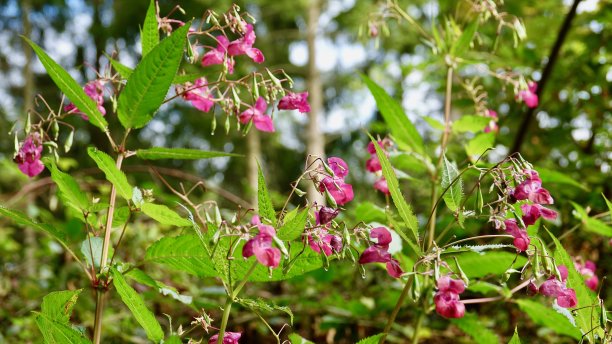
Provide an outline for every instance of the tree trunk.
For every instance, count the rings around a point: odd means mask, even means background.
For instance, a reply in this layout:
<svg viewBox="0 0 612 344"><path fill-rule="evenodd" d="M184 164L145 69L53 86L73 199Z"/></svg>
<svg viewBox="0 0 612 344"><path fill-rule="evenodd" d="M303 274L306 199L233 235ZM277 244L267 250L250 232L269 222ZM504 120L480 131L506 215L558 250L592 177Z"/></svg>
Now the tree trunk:
<svg viewBox="0 0 612 344"><path fill-rule="evenodd" d="M319 72L316 63L316 41L318 25L321 7L321 0L310 0L309 4L307 20L308 69L308 81L309 100L311 107L311 111L309 115L309 120L307 134L307 152L309 156L308 162L309 166L315 159L319 158L323 159L325 154L325 139L319 125L319 119L323 117L323 94L322 85ZM312 203L325 204L325 198L318 192L313 184L309 184L307 191L308 200Z"/></svg>

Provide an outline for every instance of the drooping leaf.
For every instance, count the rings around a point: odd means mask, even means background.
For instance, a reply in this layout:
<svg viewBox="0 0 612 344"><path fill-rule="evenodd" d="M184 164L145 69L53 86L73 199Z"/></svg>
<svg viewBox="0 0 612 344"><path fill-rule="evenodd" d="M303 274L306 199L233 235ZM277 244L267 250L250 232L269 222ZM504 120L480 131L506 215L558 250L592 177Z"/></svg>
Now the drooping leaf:
<svg viewBox="0 0 612 344"><path fill-rule="evenodd" d="M27 38L22 36L22 37L33 49L39 58L45 69L51 78L57 86L79 110L86 114L93 125L99 128L103 131L108 131L108 124L98 109L96 102L89 97L78 83L58 64L50 57L46 53L41 47Z"/></svg>
<svg viewBox="0 0 612 344"><path fill-rule="evenodd" d="M494 147L495 139L495 134L491 132L489 133L480 133L468 142L465 148L467 154L470 158L473 161L477 159L489 149Z"/></svg>
<svg viewBox="0 0 612 344"><path fill-rule="evenodd" d="M479 23L479 19L472 19L468 25L459 37L451 47L450 54L456 57L461 57L469 47L478 28Z"/></svg>
<svg viewBox="0 0 612 344"><path fill-rule="evenodd" d="M405 226L410 230L410 239L403 231L398 229L398 233L405 241L412 241L413 245L418 247L419 240L418 231L418 221L410 206L406 201L399 187L398 181L394 171L390 164L386 155L374 139L370 135L371 142L373 142L375 147L377 156L381 164L383 175L386 179L393 202L397 209L400 216L404 222Z"/></svg>
<svg viewBox="0 0 612 344"><path fill-rule="evenodd" d="M422 138L414 125L410 121L399 103L386 93L386 91L367 76L362 75L362 78L373 95L378 107L394 138L398 145L403 149L411 149L419 153L424 153L424 147Z"/></svg>
<svg viewBox="0 0 612 344"><path fill-rule="evenodd" d="M98 168L104 172L106 179L114 185L119 195L127 200L131 200L133 189L130 185L124 173L120 170L117 167L114 160L107 154L93 147L88 147L88 154L94 161L97 164Z"/></svg>
<svg viewBox="0 0 612 344"><path fill-rule="evenodd" d="M549 328L559 334L569 336L575 339L581 339L582 336L579 329L572 325L566 317L558 313L551 307L540 302L524 299L517 300L519 308L529 316L535 324Z"/></svg>
<svg viewBox="0 0 612 344"><path fill-rule="evenodd" d="M441 183L442 189L446 191L443 196L445 203L452 212L460 211L461 203L463 199L463 183L456 165L454 162L450 162L444 155L442 167L442 179Z"/></svg>
<svg viewBox="0 0 612 344"><path fill-rule="evenodd" d="M453 132L457 133L470 132L477 132L481 131L488 125L491 120L491 118L483 116L469 115L464 115L452 124L452 128Z"/></svg>
<svg viewBox="0 0 612 344"><path fill-rule="evenodd" d="M164 295L168 295L176 300L181 302L185 304L192 304L192 297L187 295L181 295L176 288L169 286L162 282L155 280L140 269L135 268L128 271L124 276L125 276L139 283L153 288L157 290L160 294Z"/></svg>
<svg viewBox="0 0 612 344"><path fill-rule="evenodd" d="M142 30L141 29L142 56L145 57L153 48L159 44L160 37L159 36L158 21L157 21L155 0L151 0L146 15Z"/></svg>
<svg viewBox="0 0 612 344"><path fill-rule="evenodd" d="M144 57L130 76L124 89L118 99L118 116L121 123L125 128L141 128L149 122L162 104L176 74L183 56L187 31L190 26L190 21L175 31L171 36L163 40Z"/></svg>
<svg viewBox="0 0 612 344"><path fill-rule="evenodd" d="M385 334L377 334L360 340L357 344L378 344L380 340L384 335Z"/></svg>
<svg viewBox="0 0 612 344"><path fill-rule="evenodd" d="M74 178L70 175L59 170L53 160L49 159L45 159L45 164L51 173L51 177L58 187L64 201L67 203L66 206L72 207L81 213L89 208L90 204L86 193L83 192Z"/></svg>
<svg viewBox="0 0 612 344"><path fill-rule="evenodd" d="M486 253L466 252L455 255L459 263L459 264L466 275L471 278L477 278L489 275L502 275L508 268L521 268L527 261L525 257L502 251L491 251ZM515 258L516 256L516 262L512 265L511 265ZM486 260L486 264L482 263Z"/></svg>
<svg viewBox="0 0 612 344"><path fill-rule="evenodd" d="M544 185L548 185L549 183L553 184L570 185L581 189L585 191L590 191L587 187L579 182L574 178L571 177L566 174L561 172L540 167L536 167L541 180Z"/></svg>
<svg viewBox="0 0 612 344"><path fill-rule="evenodd" d="M36 323L43 336L45 344L91 344L91 341L85 337L79 332L73 328L68 324L54 320L43 314L40 313L35 316Z"/></svg>
<svg viewBox="0 0 612 344"><path fill-rule="evenodd" d="M69 290L52 292L43 297L43 301L41 307L41 313L51 320L66 324L68 324L71 316L72 310L82 290L81 288L77 290Z"/></svg>
<svg viewBox="0 0 612 344"><path fill-rule="evenodd" d="M608 237L612 237L612 227L607 225L602 221L596 218L589 217L585 209L578 204L574 202L570 201L574 208L578 214L578 216L581 220L583 225L583 229L587 231Z"/></svg>
<svg viewBox="0 0 612 344"><path fill-rule="evenodd" d="M159 323L152 312L147 308L142 298L127 282L122 274L114 267L111 268L111 272L116 290L124 304L128 307L136 320L144 329L149 339L157 343L159 343L164 337L163 331Z"/></svg>
<svg viewBox="0 0 612 344"><path fill-rule="evenodd" d="M172 159L189 160L214 158L219 157L242 157L242 155L222 152L208 151L204 151L195 149L179 148L172 148L155 147L147 149L140 149L136 151L136 154L139 158L147 160Z"/></svg>
<svg viewBox="0 0 612 344"><path fill-rule="evenodd" d="M576 269L572 259L559 241L551 232L546 229L549 235L555 244L554 258L557 265L565 265L568 270L568 277L566 283L567 287L575 290L578 303L576 307L581 308L574 311L576 322L582 333L586 333L591 331L589 335L591 342L595 342L593 337L596 335L603 339L603 329L597 328L592 331L592 324L598 324L601 316L601 309L598 307L589 307L599 303L596 295L591 290L587 288L582 276Z"/></svg>
<svg viewBox="0 0 612 344"><path fill-rule="evenodd" d="M285 306L279 306L274 303L271 303L261 298L257 299L236 299L236 302L241 305L248 309L255 311L262 311L268 313L278 311L286 313L290 318L290 324L293 325L293 321L294 317L292 312L290 308Z"/></svg>
<svg viewBox="0 0 612 344"><path fill-rule="evenodd" d="M452 319L451 322L461 329L465 333L469 335L473 339L475 343L480 344L498 344L500 341L497 335L492 331L483 325L482 321L479 320L477 315L472 313L466 313L463 318L456 319Z"/></svg>
<svg viewBox="0 0 612 344"><path fill-rule="evenodd" d="M192 226L192 222L182 217L174 211L164 205L155 204L151 203L144 203L141 207L142 212L162 224L166 225L183 227L187 227Z"/></svg>
<svg viewBox="0 0 612 344"><path fill-rule="evenodd" d="M103 244L103 239L99 237L92 237L89 239L85 239L81 244L80 250L87 262L88 266L92 266L92 257L94 258L93 266L99 269L102 256ZM108 263L113 255L114 251L113 247L110 245L108 254L107 263Z"/></svg>
<svg viewBox="0 0 612 344"><path fill-rule="evenodd" d="M308 209L303 209L305 210L300 211L292 218L284 223L277 232L278 239L289 241L294 240L299 238L304 231L308 218Z"/></svg>
<svg viewBox="0 0 612 344"><path fill-rule="evenodd" d="M214 277L218 276L210 257L207 252L203 249L201 242L196 234L190 234L188 235L182 235L175 237L165 237L157 241L147 249L145 257L146 261L165 265L173 269L186 272L199 277Z"/></svg>
<svg viewBox="0 0 612 344"><path fill-rule="evenodd" d="M24 214L18 211L12 210L0 205L0 215L4 216L12 220L16 223L23 226L27 226L46 233L56 240L60 242L64 247L67 247L65 233L61 232L57 229L50 225L38 223L34 221Z"/></svg>
<svg viewBox="0 0 612 344"><path fill-rule="evenodd" d="M509 344L521 344L521 343L517 330L516 326L515 328L514 335L508 343Z"/></svg>
<svg viewBox="0 0 612 344"><path fill-rule="evenodd" d="M265 178L261 169L258 163L258 211L260 216L270 221L274 227L276 223L276 216L265 180Z"/></svg>

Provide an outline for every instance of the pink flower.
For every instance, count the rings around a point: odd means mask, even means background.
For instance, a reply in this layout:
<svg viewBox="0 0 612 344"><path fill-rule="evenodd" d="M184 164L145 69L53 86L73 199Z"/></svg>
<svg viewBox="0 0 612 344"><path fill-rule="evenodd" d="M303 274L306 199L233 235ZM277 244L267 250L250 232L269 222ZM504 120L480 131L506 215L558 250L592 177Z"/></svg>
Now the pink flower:
<svg viewBox="0 0 612 344"><path fill-rule="evenodd" d="M99 111L102 115L106 115L106 111L103 105L104 99L103 100L104 86L104 82L100 80L94 80L87 83L83 89L87 95L96 103ZM73 104L69 104L64 107L64 111L69 113L73 113L80 114L84 120L89 120L88 116L86 115Z"/></svg>
<svg viewBox="0 0 612 344"><path fill-rule="evenodd" d="M200 110L204 112L208 112L214 106L214 101L211 95L207 86L207 80L203 77L195 80L195 85L187 84L186 87L191 89L187 91L183 94L183 98L188 101L190 101L193 106Z"/></svg>
<svg viewBox="0 0 612 344"><path fill-rule="evenodd" d="M366 161L366 170L372 173L375 173L382 170L382 167L380 161L376 155L372 155L371 158Z"/></svg>
<svg viewBox="0 0 612 344"><path fill-rule="evenodd" d="M460 318L464 316L465 310L465 305L459 301L459 294L465 290L465 285L463 281L453 279L448 276L441 276L437 282L437 288L438 290L434 296L434 301L437 313L446 318Z"/></svg>
<svg viewBox="0 0 612 344"><path fill-rule="evenodd" d="M335 209L328 207L321 207L321 208L316 214L315 212L316 222L319 225L325 225L332 221L339 213L341 209Z"/></svg>
<svg viewBox="0 0 612 344"><path fill-rule="evenodd" d="M328 192L338 205L343 205L347 203L353 199L354 195L352 185L345 183L343 178L331 177L325 177L319 185L320 192Z"/></svg>
<svg viewBox="0 0 612 344"><path fill-rule="evenodd" d="M379 191L385 194L386 195L390 195L390 193L386 179L383 176L381 179L377 180L374 184L374 188Z"/></svg>
<svg viewBox="0 0 612 344"><path fill-rule="evenodd" d="M239 344L239 340L241 337L241 332L225 332L224 335L222 344ZM208 344L219 344L218 341L218 334L216 334L209 339Z"/></svg>
<svg viewBox="0 0 612 344"><path fill-rule="evenodd" d="M577 262L575 264L576 268L585 279L585 283L589 289L590 289L596 292L599 280L598 277L595 273L596 271L596 267L595 263L589 260L583 265Z"/></svg>
<svg viewBox="0 0 612 344"><path fill-rule="evenodd" d="M28 136L21 146L14 159L21 171L22 172L30 177L33 177L39 174L44 170L44 166L40 159L41 159L43 148L40 137L38 133L33 133L32 135Z"/></svg>
<svg viewBox="0 0 612 344"><path fill-rule="evenodd" d="M245 54L258 64L264 62L264 57L262 52L258 49L252 47L255 41L256 37L252 24L246 24L246 30L245 35L241 38L234 41L229 44L227 51L230 56L236 56Z"/></svg>
<svg viewBox="0 0 612 344"><path fill-rule="evenodd" d="M217 36L216 38L218 43L216 48L205 53L202 58L201 63L204 67L212 65L225 64L229 74L232 74L234 69L234 61L230 59L226 56L228 49L229 44L229 40L224 36Z"/></svg>
<svg viewBox="0 0 612 344"><path fill-rule="evenodd" d="M487 125L484 129L485 134L486 133L491 132L497 132L499 129L497 123L498 115L496 111L489 109L488 108L485 116L487 117L491 117L493 119Z"/></svg>
<svg viewBox="0 0 612 344"><path fill-rule="evenodd" d="M380 263L386 263L386 268L389 275L395 278L399 278L403 272L397 260L393 258L388 251L389 245L391 243L392 239L390 232L385 227L378 227L371 230L370 235L371 238L376 240L376 242L366 249L361 255L359 259L359 264L365 264L377 262Z"/></svg>
<svg viewBox="0 0 612 344"><path fill-rule="evenodd" d="M564 265L560 265L557 267L561 276L561 280L556 279L555 277L551 277L542 284L539 289L539 292L543 295L551 297L555 297L559 306L566 308L571 308L577 306L577 300L576 295L574 290L566 287L566 281L568 274L567 266L566 268Z"/></svg>
<svg viewBox="0 0 612 344"><path fill-rule="evenodd" d="M319 227L314 231L314 235L312 234L308 236L308 243L312 250L318 253L322 250L326 256L330 256L334 252L338 252L342 250L342 240L338 236L327 233L329 232L324 228Z"/></svg>
<svg viewBox="0 0 612 344"><path fill-rule="evenodd" d="M542 183L537 172L533 170L526 170L525 173L529 175L524 181L517 186L513 193L513 197L518 200L523 200L528 199L534 203L543 204L553 204L554 201L549 192L545 189L541 187Z"/></svg>
<svg viewBox="0 0 612 344"><path fill-rule="evenodd" d="M520 90L517 95L517 99L524 102L530 108L534 108L538 106L539 101L537 93L536 94L537 88L537 83L531 80L528 84L528 89L526 90Z"/></svg>
<svg viewBox="0 0 612 344"><path fill-rule="evenodd" d="M267 107L267 103L263 97L259 97L257 100L255 105L246 110L240 114L239 119L241 124L246 124L252 120L256 128L261 131L266 132L274 132L275 130L271 117L265 114Z"/></svg>
<svg viewBox="0 0 612 344"><path fill-rule="evenodd" d="M539 204L522 204L521 209L523 214L522 219L525 225L531 225L535 223L540 217L542 217L548 220L553 220L557 218L557 212L553 210L544 207Z"/></svg>
<svg viewBox="0 0 612 344"><path fill-rule="evenodd" d="M278 106L278 110L293 110L297 109L302 113L306 113L311 111L310 105L307 100L308 96L308 92L304 92L300 93L289 93L280 100Z"/></svg>
<svg viewBox="0 0 612 344"><path fill-rule="evenodd" d="M347 176L349 172L348 166L344 161L344 160L338 157L332 157L327 160L328 164L334 173L335 177L343 178Z"/></svg>
<svg viewBox="0 0 612 344"><path fill-rule="evenodd" d="M526 251L530 243L530 239L525 229L519 228L517 224L515 219L508 219L504 221L504 223L506 228L506 232L514 237L513 243L519 252Z"/></svg>
<svg viewBox="0 0 612 344"><path fill-rule="evenodd" d="M248 241L243 247L242 253L244 258L248 258L254 255L260 263L266 266L274 268L279 265L281 253L279 249L272 247L273 238L276 234L275 229L271 226L259 223L257 225L259 232L256 236Z"/></svg>

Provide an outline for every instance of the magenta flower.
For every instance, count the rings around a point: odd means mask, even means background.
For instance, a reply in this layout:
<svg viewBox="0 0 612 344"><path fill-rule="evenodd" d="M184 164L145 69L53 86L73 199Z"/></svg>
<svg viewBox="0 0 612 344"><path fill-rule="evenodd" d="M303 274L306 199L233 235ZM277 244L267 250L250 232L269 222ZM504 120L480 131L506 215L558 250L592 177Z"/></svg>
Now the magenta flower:
<svg viewBox="0 0 612 344"><path fill-rule="evenodd" d="M282 98L279 102L278 107L279 110L298 110L302 113L306 113L312 111L307 99L308 97L308 92L303 92L301 93L289 93Z"/></svg>
<svg viewBox="0 0 612 344"><path fill-rule="evenodd" d="M528 84L528 89L526 90L520 90L517 95L517 99L524 102L529 108L534 108L538 106L539 101L537 93L536 94L537 88L537 83L531 80Z"/></svg>
<svg viewBox="0 0 612 344"><path fill-rule="evenodd" d="M260 232L256 236L249 240L243 247L242 253L244 258L248 258L254 255L260 263L266 266L274 268L279 265L281 253L279 249L272 247L273 238L276 234L275 229L271 226L259 223L259 218L254 219Z"/></svg>
<svg viewBox="0 0 612 344"><path fill-rule="evenodd" d="M590 289L596 292L599 280L597 275L595 274L596 270L596 266L594 262L589 260L583 265L575 261L575 266L578 271L585 279L585 283L589 289Z"/></svg>
<svg viewBox="0 0 612 344"><path fill-rule="evenodd" d="M557 302L560 307L569 308L575 307L577 304L577 300L576 295L574 290L566 287L566 281L568 274L568 269L564 265L560 265L557 267L561 276L561 280L556 279L555 276L551 277L547 280L540 286L539 291L542 295L556 298Z"/></svg>
<svg viewBox="0 0 612 344"><path fill-rule="evenodd" d="M261 63L265 61L264 56L262 52L258 49L252 47L255 41L256 37L252 24L246 24L246 30L245 35L241 38L234 41L230 43L227 49L229 55L232 56L244 55L245 54L252 59L255 63Z"/></svg>
<svg viewBox="0 0 612 344"><path fill-rule="evenodd" d="M379 191L385 194L386 195L390 195L390 193L386 179L383 176L381 179L377 180L374 184L374 188Z"/></svg>
<svg viewBox="0 0 612 344"><path fill-rule="evenodd" d="M334 173L335 177L343 178L347 176L349 172L349 170L348 166L344 160L338 157L330 157L332 158L328 158L327 162L331 169Z"/></svg>
<svg viewBox="0 0 612 344"><path fill-rule="evenodd" d="M314 235L312 234L308 236L308 243L312 250L318 253L322 251L326 256L330 256L334 252L340 252L342 249L342 239L337 236L328 233L327 229L320 227L314 230Z"/></svg>
<svg viewBox="0 0 612 344"><path fill-rule="evenodd" d="M460 318L464 316L465 312L465 305L460 301L459 294L465 290L465 285L463 281L453 279L448 276L443 276L438 279L437 286L438 290L434 296L434 301L437 313L446 318Z"/></svg>
<svg viewBox="0 0 612 344"><path fill-rule="evenodd" d="M519 228L519 227L515 219L508 219L504 221L504 223L506 228L506 232L514 237L513 243L517 250L520 252L527 250L530 242L530 239L525 229Z"/></svg>
<svg viewBox="0 0 612 344"><path fill-rule="evenodd" d="M232 74L234 69L234 61L226 56L228 51L229 41L226 36L217 36L216 38L218 43L216 48L205 53L202 58L201 63L204 67L212 65L225 64L229 74Z"/></svg>
<svg viewBox="0 0 612 344"><path fill-rule="evenodd" d="M389 275L395 278L399 278L403 273L398 261L392 257L388 250L390 242L391 244L392 238L390 232L384 227L378 227L371 230L370 235L371 238L376 240L376 242L366 249L361 255L359 259L359 264L365 264L377 262L378 263L386 263L386 269Z"/></svg>
<svg viewBox="0 0 612 344"><path fill-rule="evenodd" d="M529 175L524 181L517 186L513 193L513 197L518 200L523 200L528 199L533 202L539 204L553 204L554 201L547 189L541 188L542 182L537 172L533 170L526 170L525 173Z"/></svg>
<svg viewBox="0 0 612 344"><path fill-rule="evenodd" d="M489 109L487 109L487 111L485 115L486 117L490 117L492 118L490 122L485 126L484 131L485 133L494 132L498 132L499 128L497 124L498 115L496 111Z"/></svg>
<svg viewBox="0 0 612 344"><path fill-rule="evenodd" d="M247 124L252 120L256 128L261 131L266 132L274 132L275 130L273 122L271 117L265 114L267 107L267 103L263 97L259 97L257 100L255 105L246 110L240 114L239 118L240 124Z"/></svg>
<svg viewBox="0 0 612 344"><path fill-rule="evenodd" d="M382 170L382 167L380 162L377 156L372 154L371 158L366 161L366 169L368 172L375 173Z"/></svg>
<svg viewBox="0 0 612 344"><path fill-rule="evenodd" d="M40 137L38 133L34 133L28 136L21 146L14 158L14 162L18 164L19 170L30 177L33 177L39 174L44 170L44 166L40 159L41 159L43 148Z"/></svg>
<svg viewBox="0 0 612 344"><path fill-rule="evenodd" d="M321 207L321 209L317 212L315 214L316 221L317 225L325 225L329 223L339 214L340 210L341 209L335 209L328 207Z"/></svg>
<svg viewBox="0 0 612 344"><path fill-rule="evenodd" d="M206 112L210 111L214 104L214 101L211 95L207 86L207 79L203 77L196 80L193 86L188 83L186 86L186 88L190 89L183 94L183 98L188 101L190 101L193 106L201 111Z"/></svg>
<svg viewBox="0 0 612 344"><path fill-rule="evenodd" d="M526 226L534 224L540 217L542 217L548 220L552 220L556 219L558 215L556 211L549 209L544 207L539 204L522 204L521 209L523 214L522 219Z"/></svg>
<svg viewBox="0 0 612 344"><path fill-rule="evenodd" d="M319 185L319 192L326 192L326 190L338 205L343 205L347 203L353 199L354 195L352 185L345 183L343 178L331 177L325 177Z"/></svg>
<svg viewBox="0 0 612 344"><path fill-rule="evenodd" d="M87 83L83 89L87 95L97 104L97 108L102 115L106 115L106 111L103 105L104 100L103 96L104 92L104 82L100 80L94 80ZM88 116L86 115L73 104L69 104L64 107L64 111L69 113L73 113L80 114L84 120L89 120Z"/></svg>
<svg viewBox="0 0 612 344"><path fill-rule="evenodd" d="M224 335L222 344L239 344L239 340L241 337L241 332L225 332ZM209 339L208 344L218 344L218 334L216 334Z"/></svg>

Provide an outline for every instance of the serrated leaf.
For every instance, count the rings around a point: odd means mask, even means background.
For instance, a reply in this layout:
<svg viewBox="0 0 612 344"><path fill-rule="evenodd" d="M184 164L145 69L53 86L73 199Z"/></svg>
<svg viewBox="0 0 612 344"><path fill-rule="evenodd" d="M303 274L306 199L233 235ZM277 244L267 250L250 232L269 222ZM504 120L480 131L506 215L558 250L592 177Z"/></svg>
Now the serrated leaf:
<svg viewBox="0 0 612 344"><path fill-rule="evenodd" d="M575 339L581 339L582 336L579 329L572 325L566 317L558 313L549 306L541 304L542 303L524 299L521 299L516 301L520 309L530 317L534 323L548 328L559 334L569 336Z"/></svg>
<svg viewBox="0 0 612 344"><path fill-rule="evenodd" d="M220 157L242 157L242 155L222 152L210 151L204 151L195 149L179 148L172 148L154 147L147 149L140 149L136 151L136 154L139 158L147 160L172 159L190 160L201 159L206 159Z"/></svg>
<svg viewBox="0 0 612 344"><path fill-rule="evenodd" d="M599 304L598 298L591 290L587 288L582 275L576 270L572 259L558 240L548 229L544 227L555 244L554 258L557 265L565 265L568 270L568 277L566 283L567 287L575 290L578 303L576 307L581 308L574 310L576 322L582 333L591 332L588 336L593 344L595 342L593 337L596 335L603 339L603 329L597 328L592 331L592 324L598 324L601 316L601 309L598 307L589 307Z"/></svg>
<svg viewBox="0 0 612 344"><path fill-rule="evenodd" d="M135 268L128 271L124 276L125 276L141 284L151 287L155 289L161 294L165 296L169 295L176 300L181 302L185 304L192 304L192 297L187 295L181 295L176 288L167 285L162 282L155 280L140 269Z"/></svg>
<svg viewBox="0 0 612 344"><path fill-rule="evenodd" d="M468 25L463 32L451 47L450 52L451 55L457 57L461 57L464 53L469 47L472 41L478 27L479 23L478 18L474 18Z"/></svg>
<svg viewBox="0 0 612 344"><path fill-rule="evenodd" d="M489 149L494 147L495 139L495 134L491 132L489 133L480 133L470 140L465 147L467 155L469 156L472 161L477 159Z"/></svg>
<svg viewBox="0 0 612 344"><path fill-rule="evenodd" d="M284 223L277 232L278 238L282 240L289 241L297 239L301 237L301 235L304 231L308 218L308 209L304 209L295 216Z"/></svg>
<svg viewBox="0 0 612 344"><path fill-rule="evenodd" d="M482 325L484 324L479 320L477 314L467 313L462 318L456 319L451 319L451 322L461 329L465 333L469 335L473 339L475 343L480 344L498 344L500 341L496 334L492 331Z"/></svg>
<svg viewBox="0 0 612 344"><path fill-rule="evenodd" d="M69 325L52 319L45 315L40 313L35 316L36 323L43 336L45 344L89 344L92 342Z"/></svg>
<svg viewBox="0 0 612 344"><path fill-rule="evenodd" d="M190 234L173 237L165 237L157 241L147 249L145 257L146 261L165 265L173 269L186 272L199 277L217 277L219 274L215 269L208 253L204 250L200 241L196 234Z"/></svg>
<svg viewBox="0 0 612 344"><path fill-rule="evenodd" d="M397 210L405 225L410 231L411 239L400 229L397 229L398 234L406 241L412 241L412 247L418 247L419 240L418 233L418 221L410 206L406 201L399 187L398 181L394 171L390 164L388 159L385 153L373 138L370 135L371 142L373 142L377 156L381 164L383 175L386 179L393 202Z"/></svg>
<svg viewBox="0 0 612 344"><path fill-rule="evenodd" d="M41 313L51 320L66 324L68 324L71 316L72 310L82 290L81 288L77 290L69 290L52 292L43 297L43 301L41 307Z"/></svg>
<svg viewBox="0 0 612 344"><path fill-rule="evenodd" d="M584 230L601 235L609 237L612 237L612 227L607 225L602 221L598 219L589 216L585 209L578 204L574 202L570 201L570 202L578 214L582 222Z"/></svg>
<svg viewBox="0 0 612 344"><path fill-rule="evenodd" d="M141 35L142 57L146 56L154 47L158 45L160 39L157 19L156 12L156 8L155 1L151 0L146 15L142 30L141 31Z"/></svg>
<svg viewBox="0 0 612 344"><path fill-rule="evenodd" d="M159 343L164 337L163 330L153 314L146 306L142 298L127 282L122 274L113 267L111 270L115 288L120 297L125 305L129 308L137 322L143 327L149 339L157 343Z"/></svg>
<svg viewBox="0 0 612 344"><path fill-rule="evenodd" d="M103 239L99 237L91 237L89 240L85 239L81 244L80 250L87 262L88 266L92 266L92 256L94 260L93 262L95 268L99 268L102 255L103 243ZM108 253L107 264L113 255L114 251L113 247L111 246Z"/></svg>
<svg viewBox="0 0 612 344"><path fill-rule="evenodd" d="M455 255L462 269L467 276L471 278L477 278L489 275L502 275L508 268L520 268L527 262L526 258L512 253L500 251L493 251L482 254L474 252L466 252ZM482 264L484 260L487 264ZM511 265L514 260L515 264Z"/></svg>
<svg viewBox="0 0 612 344"><path fill-rule="evenodd" d="M442 169L442 179L441 183L442 189L447 191L443 194L443 198L449 209L453 212L461 211L460 210L461 203L463 199L463 183L456 165L454 162L450 162L444 155Z"/></svg>
<svg viewBox="0 0 612 344"><path fill-rule="evenodd" d="M514 335L508 343L509 344L521 344L521 343L517 330L516 326L515 328Z"/></svg>
<svg viewBox="0 0 612 344"><path fill-rule="evenodd" d="M72 176L59 170L53 160L49 159L45 159L45 164L50 171L52 180L56 183L64 201L67 203L66 206L72 207L80 213L89 208L90 204L86 194L80 189L79 185Z"/></svg>
<svg viewBox="0 0 612 344"><path fill-rule="evenodd" d="M547 184L551 183L553 184L570 185L581 189L585 191L590 191L587 187L579 182L574 178L570 177L565 173L540 167L536 167L543 184Z"/></svg>
<svg viewBox="0 0 612 344"><path fill-rule="evenodd" d="M360 340L357 344L378 344L380 340L385 334L384 334L380 333L382 334L377 334Z"/></svg>
<svg viewBox="0 0 612 344"><path fill-rule="evenodd" d="M386 91L367 76L362 75L362 78L373 95L377 105L395 140L402 149L411 149L422 154L424 153L424 147L422 138L414 125L410 121L399 103L386 93Z"/></svg>
<svg viewBox="0 0 612 344"><path fill-rule="evenodd" d="M460 119L456 121L452 124L452 128L453 132L457 133L470 132L477 132L481 131L488 125L492 118L483 116L469 115L463 115Z"/></svg>
<svg viewBox="0 0 612 344"><path fill-rule="evenodd" d="M46 53L42 48L28 38L21 36L33 49L51 78L57 86L77 108L88 116L91 123L103 131L108 131L108 124L98 109L96 102L89 97L78 83L58 64L50 57Z"/></svg>
<svg viewBox="0 0 612 344"><path fill-rule="evenodd" d="M114 160L107 154L93 147L88 147L88 154L94 161L100 170L104 172L106 179L114 185L119 195L128 201L131 200L133 189L127 180L127 178L123 172L117 168Z"/></svg>
<svg viewBox="0 0 612 344"><path fill-rule="evenodd" d="M265 178L261 169L261 167L258 163L258 186L257 184L258 192L258 210L259 216L270 221L274 227L276 223L276 216L265 180Z"/></svg>
<svg viewBox="0 0 612 344"><path fill-rule="evenodd" d="M183 56L187 32L192 23L188 22L160 43L143 58L132 73L118 99L118 116L121 123L125 128L141 128L149 122L162 104L176 74Z"/></svg>
<svg viewBox="0 0 612 344"><path fill-rule="evenodd" d="M192 222L182 217L174 211L164 205L155 204L151 203L146 203L141 206L142 212L162 224L166 225L183 227L187 227L192 226Z"/></svg>
<svg viewBox="0 0 612 344"><path fill-rule="evenodd" d="M257 299L236 299L236 302L245 307L251 310L256 311L261 311L269 313L276 311L285 312L290 318L290 324L293 325L293 321L294 317L292 312L290 308L285 306L279 306L272 302L272 303L266 301L261 298Z"/></svg>
<svg viewBox="0 0 612 344"><path fill-rule="evenodd" d="M38 223L34 221L24 214L18 211L12 210L0 205L0 215L4 216L11 219L16 223L23 226L27 226L46 233L56 240L60 242L64 247L68 247L66 241L65 233L58 230L50 225Z"/></svg>

